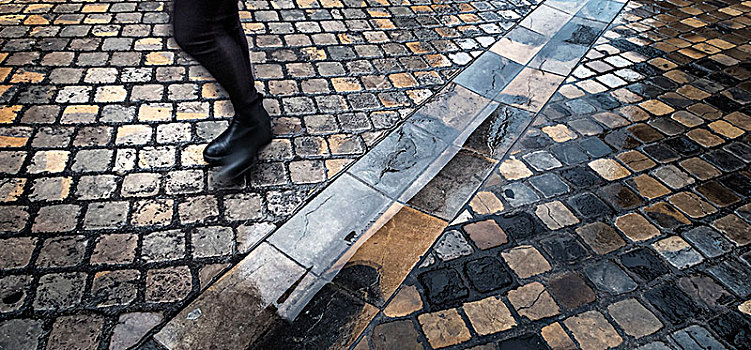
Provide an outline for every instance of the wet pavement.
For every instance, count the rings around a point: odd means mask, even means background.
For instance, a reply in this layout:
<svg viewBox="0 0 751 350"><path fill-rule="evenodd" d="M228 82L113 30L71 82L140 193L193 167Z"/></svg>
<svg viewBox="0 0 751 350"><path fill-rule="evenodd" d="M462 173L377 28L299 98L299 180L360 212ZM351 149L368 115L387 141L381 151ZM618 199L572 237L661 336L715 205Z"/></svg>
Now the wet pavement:
<svg viewBox="0 0 751 350"><path fill-rule="evenodd" d="M747 1L673 1L547 0L540 5L526 2L245 2L242 13L251 44L260 89L267 91L278 137L264 152L263 165L241 183L222 183L200 160L200 150L231 116L225 96L202 70L178 51L169 37L169 2L0 4L1 121L0 237L6 248L0 255L0 345L9 348L192 349L365 348L590 349L747 349L751 341L751 288L744 282L751 269L751 135L751 3Z"/></svg>

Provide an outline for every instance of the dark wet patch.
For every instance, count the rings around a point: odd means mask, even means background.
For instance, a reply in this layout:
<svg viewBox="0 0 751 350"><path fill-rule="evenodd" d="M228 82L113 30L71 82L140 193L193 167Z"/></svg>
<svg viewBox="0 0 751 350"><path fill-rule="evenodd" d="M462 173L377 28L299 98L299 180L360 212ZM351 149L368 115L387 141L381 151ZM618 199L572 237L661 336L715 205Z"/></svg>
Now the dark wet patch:
<svg viewBox="0 0 751 350"><path fill-rule="evenodd" d="M473 287L480 292L484 293L504 288L510 286L513 282L512 277L499 260L493 257L484 257L479 259L467 262L465 265L465 272Z"/></svg>
<svg viewBox="0 0 751 350"><path fill-rule="evenodd" d="M641 248L622 254L620 257L621 264L629 271L648 283L670 271L668 269L652 252L645 248Z"/></svg>
<svg viewBox="0 0 751 350"><path fill-rule="evenodd" d="M434 305L440 306L455 303L460 301L468 296L468 290L458 272L452 268L444 268L423 273L418 278L420 282L426 291L426 295L430 302Z"/></svg>

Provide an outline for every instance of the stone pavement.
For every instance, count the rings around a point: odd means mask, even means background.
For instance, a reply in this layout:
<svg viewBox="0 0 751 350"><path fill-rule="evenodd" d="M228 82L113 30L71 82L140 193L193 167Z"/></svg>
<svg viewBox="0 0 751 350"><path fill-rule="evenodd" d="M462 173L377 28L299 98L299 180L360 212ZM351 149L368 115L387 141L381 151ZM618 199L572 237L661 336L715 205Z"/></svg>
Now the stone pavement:
<svg viewBox="0 0 751 350"><path fill-rule="evenodd" d="M82 348L123 349L135 344L153 328L164 324L224 271L259 246L259 242L406 117L536 6L536 1L362 1L318 0L242 1L241 15L251 48L259 89L267 93L266 107L274 114L275 141L261 153L262 163L249 177L233 184L222 180L200 159L203 146L223 129L233 112L226 95L202 68L183 54L170 38L170 1L55 1L0 0L0 225L0 348Z"/></svg>
<svg viewBox="0 0 751 350"><path fill-rule="evenodd" d="M751 270L751 172L751 65L751 4L747 1L672 1L546 0L542 6L518 2L381 2L246 2L244 13L263 90L270 92L278 140L266 150L265 163L243 183L223 184L195 156L231 113L223 95L200 69L180 54L168 38L167 2L1 4L2 139L2 229L0 343L7 348L128 348L146 336L141 348L325 348L632 349L746 349L751 341L751 291L744 278Z"/></svg>
<svg viewBox="0 0 751 350"><path fill-rule="evenodd" d="M751 268L751 171L751 2L729 1L695 2L674 0L666 1L632 1L577 65L514 145L391 298L383 292L383 280L374 271L384 265L376 259L350 262L327 292L318 297L334 304L353 297L380 307L354 342L354 349L434 348L511 349L751 349L751 286L747 281ZM320 317L361 319L368 307L329 311L314 301L297 321L269 334L260 348L317 341L316 335L330 330L324 324L314 333L296 325ZM487 130L475 145L479 151L498 144L501 133L495 125L508 118L503 105L486 120ZM568 45L586 31L580 27L556 46L554 59L540 62L540 69L553 73L567 64ZM544 52L547 47L533 44L529 35L524 47ZM512 104L518 100L501 96L495 99ZM533 91L540 83L531 82L527 91ZM556 1L542 3L555 8Z"/></svg>

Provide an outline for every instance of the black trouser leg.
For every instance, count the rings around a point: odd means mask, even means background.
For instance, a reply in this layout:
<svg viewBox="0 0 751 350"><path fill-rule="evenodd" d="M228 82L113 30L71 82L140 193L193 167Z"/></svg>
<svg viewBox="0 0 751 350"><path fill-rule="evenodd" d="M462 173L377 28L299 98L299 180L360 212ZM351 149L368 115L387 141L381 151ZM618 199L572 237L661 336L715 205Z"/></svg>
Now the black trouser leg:
<svg viewBox="0 0 751 350"><path fill-rule="evenodd" d="M254 88L254 81L249 56L247 41L240 22L236 0L174 0L174 16L173 23L175 40L180 47L208 70L217 81L228 93L237 117L240 122L268 122L254 119L259 117L251 113L253 104L261 97Z"/></svg>

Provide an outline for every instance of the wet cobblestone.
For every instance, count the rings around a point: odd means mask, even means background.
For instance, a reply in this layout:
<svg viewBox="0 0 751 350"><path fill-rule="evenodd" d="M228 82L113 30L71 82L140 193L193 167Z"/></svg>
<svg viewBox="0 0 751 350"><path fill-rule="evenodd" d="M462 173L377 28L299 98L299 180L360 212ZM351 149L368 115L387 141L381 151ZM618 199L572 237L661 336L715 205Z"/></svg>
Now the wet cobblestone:
<svg viewBox="0 0 751 350"><path fill-rule="evenodd" d="M747 302L750 293L742 278L749 273L748 239L751 229L747 214L750 177L747 153L749 118L749 72L749 2L697 2L674 0L650 2L631 1L568 76L497 167L443 234L461 232L475 251L452 260L440 260L434 247L406 279L402 288L416 289L422 297L422 307L407 315L378 315L366 331L360 345L368 342L373 325L411 320L415 331L430 332L419 320L424 315L456 310L469 316L463 320L472 337L457 336L451 348L467 348L642 349L748 348L749 316ZM488 299L502 301L495 309L509 309L510 318L500 317L508 327L489 333L469 315ZM440 274L462 288L449 302L432 300L425 276ZM501 244L487 247L475 227L494 227L488 223L496 223L504 235ZM468 266L481 266L504 283L493 286L475 283L475 269ZM596 11L608 11L608 2L592 2ZM433 348L437 345L417 335L423 346ZM496 212L479 203L495 203ZM531 38L525 50L536 50ZM567 1L546 3L566 6Z"/></svg>
<svg viewBox="0 0 751 350"><path fill-rule="evenodd" d="M123 349L136 344L147 332L170 318L219 274L242 259L261 240L405 118L537 5L537 1L325 1L241 1L240 15L251 49L258 90L268 95L265 104L272 116L276 139L260 153L261 163L248 177L232 183L216 178L216 169L207 167L201 156L202 148L225 127L233 112L227 96L206 71L179 50L171 37L169 1L99 2L3 2L0 7L0 238L6 249L0 255L0 283L4 299L0 307L0 329L9 348L65 348L78 336L82 348Z"/></svg>

